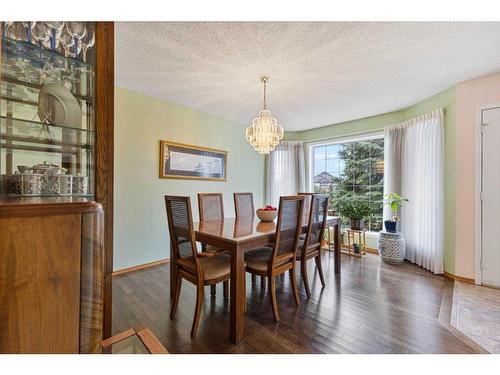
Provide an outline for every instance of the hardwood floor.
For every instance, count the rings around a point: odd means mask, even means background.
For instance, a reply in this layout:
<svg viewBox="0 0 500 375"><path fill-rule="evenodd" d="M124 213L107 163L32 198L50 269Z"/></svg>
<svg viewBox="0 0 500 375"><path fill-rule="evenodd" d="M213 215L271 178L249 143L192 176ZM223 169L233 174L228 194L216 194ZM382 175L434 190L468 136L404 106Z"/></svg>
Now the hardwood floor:
<svg viewBox="0 0 500 375"><path fill-rule="evenodd" d="M473 349L439 324L438 318L445 279L408 263L398 266L383 264L376 255L368 254L362 259L342 256L342 278L333 277L333 253L324 253L323 258L326 286L323 290L313 262L309 262L309 273L312 296L307 302L303 284L299 284L299 291L302 302L300 308L295 306L288 275L277 279L276 287L281 321L274 323L267 289L261 289L259 281L253 286L247 274L247 291L246 338L237 346L229 341L229 302L223 299L222 285L218 288L216 297L211 297L207 290L197 338L191 340L190 333L195 304L195 287L187 282L183 283L177 314L174 320L169 319L169 269L168 264L115 277L113 284L113 334L141 325L150 328L170 353L475 353Z"/></svg>

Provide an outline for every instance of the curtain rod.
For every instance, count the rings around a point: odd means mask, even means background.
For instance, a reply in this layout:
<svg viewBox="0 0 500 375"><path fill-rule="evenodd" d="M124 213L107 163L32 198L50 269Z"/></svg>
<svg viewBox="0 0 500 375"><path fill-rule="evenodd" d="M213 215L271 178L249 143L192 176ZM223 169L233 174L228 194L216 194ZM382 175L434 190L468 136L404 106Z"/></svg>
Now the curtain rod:
<svg viewBox="0 0 500 375"><path fill-rule="evenodd" d="M426 113L401 122L393 125L385 126L383 130L393 130L406 128L414 125L418 122L425 121L438 117L442 120L443 118L443 109L444 108L440 107Z"/></svg>

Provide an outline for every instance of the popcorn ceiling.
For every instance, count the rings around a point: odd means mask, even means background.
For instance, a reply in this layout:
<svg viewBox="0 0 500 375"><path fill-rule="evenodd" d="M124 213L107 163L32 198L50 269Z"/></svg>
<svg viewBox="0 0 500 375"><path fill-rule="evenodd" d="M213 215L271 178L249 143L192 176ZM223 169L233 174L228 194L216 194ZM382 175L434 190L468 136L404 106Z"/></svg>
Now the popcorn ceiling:
<svg viewBox="0 0 500 375"><path fill-rule="evenodd" d="M262 85L258 77L268 74L268 107L286 131L299 131L398 110L414 104L460 82L481 76L500 72L500 22L476 23L403 22L399 23L320 22L117 22L115 26L115 84L119 86L248 125L262 107Z"/></svg>

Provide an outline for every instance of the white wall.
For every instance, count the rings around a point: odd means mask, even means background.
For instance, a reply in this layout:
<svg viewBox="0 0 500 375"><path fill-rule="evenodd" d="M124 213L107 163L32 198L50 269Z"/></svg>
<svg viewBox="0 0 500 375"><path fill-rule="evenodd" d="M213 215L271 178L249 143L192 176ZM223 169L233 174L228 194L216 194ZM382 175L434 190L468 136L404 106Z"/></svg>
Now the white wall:
<svg viewBox="0 0 500 375"><path fill-rule="evenodd" d="M226 218L234 216L233 192L250 191L254 193L255 206L261 206L264 202L264 158L253 150L245 140L245 126L224 119L171 103L143 95L121 88L115 88L115 166L114 191L115 195L114 208L114 271L166 258L169 256L169 241L163 195L191 195L194 219L198 218L196 194L200 192L223 192ZM158 178L159 164L159 140L165 140L219 149L228 151L227 182L163 179Z"/></svg>

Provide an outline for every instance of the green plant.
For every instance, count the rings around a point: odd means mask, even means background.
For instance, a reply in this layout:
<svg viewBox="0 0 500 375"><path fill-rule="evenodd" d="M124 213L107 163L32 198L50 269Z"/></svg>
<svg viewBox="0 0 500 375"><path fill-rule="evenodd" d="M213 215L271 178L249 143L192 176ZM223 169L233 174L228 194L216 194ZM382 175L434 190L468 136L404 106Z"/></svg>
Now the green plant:
<svg viewBox="0 0 500 375"><path fill-rule="evenodd" d="M368 217L372 214L372 210L367 202L355 197L351 196L342 199L338 201L338 211L341 216L351 219L363 219Z"/></svg>
<svg viewBox="0 0 500 375"><path fill-rule="evenodd" d="M393 214L393 221L399 221L399 218L398 213L400 208L403 204L404 202L408 202L408 199L401 197L399 194L395 193L389 193L384 195L384 205L385 205L389 206Z"/></svg>

